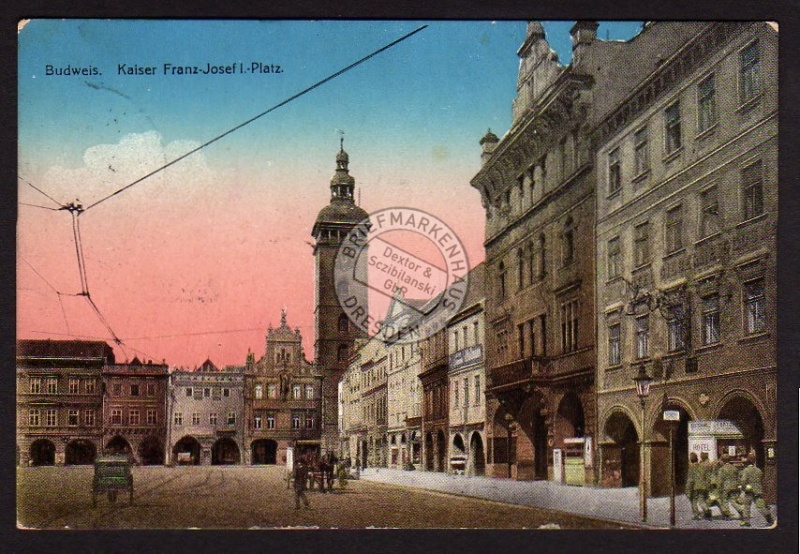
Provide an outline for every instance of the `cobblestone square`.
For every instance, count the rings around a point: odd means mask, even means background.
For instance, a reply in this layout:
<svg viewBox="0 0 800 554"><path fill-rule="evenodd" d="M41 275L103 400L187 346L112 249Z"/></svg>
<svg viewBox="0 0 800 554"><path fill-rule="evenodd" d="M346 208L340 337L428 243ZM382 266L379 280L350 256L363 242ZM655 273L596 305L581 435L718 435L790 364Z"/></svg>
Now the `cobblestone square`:
<svg viewBox="0 0 800 554"><path fill-rule="evenodd" d="M282 466L249 467L137 467L133 469L135 491L133 504L129 506L127 494L121 494L113 505L106 496L99 497L96 509L92 507L91 489L92 467L50 467L18 469L18 526L22 528L45 529L269 529L288 527L332 529L397 528L483 528L516 529L558 525L561 529L620 529L619 524L538 509L360 480L351 480L344 489L335 488L334 494L308 493L312 510L294 510L294 492L287 488Z"/></svg>

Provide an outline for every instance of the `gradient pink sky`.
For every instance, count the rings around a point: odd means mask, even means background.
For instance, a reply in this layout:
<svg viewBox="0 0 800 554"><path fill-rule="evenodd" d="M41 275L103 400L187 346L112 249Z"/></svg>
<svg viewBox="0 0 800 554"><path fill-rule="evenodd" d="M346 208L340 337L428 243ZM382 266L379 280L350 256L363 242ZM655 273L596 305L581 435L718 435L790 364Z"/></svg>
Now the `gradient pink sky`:
<svg viewBox="0 0 800 554"><path fill-rule="evenodd" d="M369 212L396 205L423 209L446 221L461 238L472 266L483 260L484 215L478 193L468 185L479 166L479 140L489 126L500 136L509 127L518 60L515 53L524 35L525 22L433 22L425 30L317 90L89 210L79 217L90 295L123 345L113 345L119 361L137 357L193 368L209 357L218 365L243 364L249 349L262 356L267 325L279 325L281 307L287 307L289 324L302 330L307 358L313 358L314 263L310 232L318 211L328 203L341 130L361 206ZM41 20L30 22L19 35L19 200L17 244L17 333L19 338L92 338L112 342L110 334L84 297L68 296L81 290L69 212L51 210L78 198L86 206L419 26L419 22L100 21ZM118 63L147 65L237 62L278 61L286 69L283 75L232 75L212 77L118 76ZM46 76L46 65L99 68L98 76ZM51 201L25 181L57 200Z"/></svg>

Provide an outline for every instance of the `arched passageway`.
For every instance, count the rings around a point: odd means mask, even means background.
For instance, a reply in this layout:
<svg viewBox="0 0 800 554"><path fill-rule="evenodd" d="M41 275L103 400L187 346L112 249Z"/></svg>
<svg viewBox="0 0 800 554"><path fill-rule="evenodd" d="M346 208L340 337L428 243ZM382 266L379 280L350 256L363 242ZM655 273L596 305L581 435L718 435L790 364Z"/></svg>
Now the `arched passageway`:
<svg viewBox="0 0 800 554"><path fill-rule="evenodd" d="M240 463L240 453L239 448L235 441L227 436L216 441L212 447L211 456L211 461L212 465L234 465Z"/></svg>
<svg viewBox="0 0 800 554"><path fill-rule="evenodd" d="M90 441L83 439L72 440L67 446L65 454L65 465L89 465L93 464L96 458L96 446Z"/></svg>
<svg viewBox="0 0 800 554"><path fill-rule="evenodd" d="M622 487L637 486L639 481L640 463L639 440L637 431L631 419L622 411L615 411L608 418L604 427L604 433L612 442L603 445L603 486L610 487Z"/></svg>
<svg viewBox="0 0 800 554"><path fill-rule="evenodd" d="M138 450L139 454L139 458L142 465L163 465L165 461L165 454L163 445L160 439L154 436L150 436L141 442Z"/></svg>
<svg viewBox="0 0 800 554"><path fill-rule="evenodd" d="M173 449L173 460L176 465L199 465L200 459L201 445L193 436L187 436L180 439L175 445Z"/></svg>
<svg viewBox="0 0 800 554"><path fill-rule="evenodd" d="M486 474L486 462L483 443L480 433L474 432L471 437L469 450L470 454L469 466L471 475L482 476Z"/></svg>
<svg viewBox="0 0 800 554"><path fill-rule="evenodd" d="M272 465L277 463L277 442L269 439L260 439L252 442L251 447L253 465Z"/></svg>
<svg viewBox="0 0 800 554"><path fill-rule="evenodd" d="M31 465L36 466L51 466L55 464L55 446L50 440L44 439L38 439L31 444L30 453Z"/></svg>

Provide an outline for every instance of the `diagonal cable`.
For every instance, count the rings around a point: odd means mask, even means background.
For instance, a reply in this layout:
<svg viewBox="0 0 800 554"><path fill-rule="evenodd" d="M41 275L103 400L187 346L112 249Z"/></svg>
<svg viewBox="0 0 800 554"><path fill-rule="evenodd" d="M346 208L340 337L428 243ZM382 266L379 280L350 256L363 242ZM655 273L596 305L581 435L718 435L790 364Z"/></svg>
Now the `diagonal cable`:
<svg viewBox="0 0 800 554"><path fill-rule="evenodd" d="M61 208L62 204L40 189L27 180L19 176L18 175L18 180L20 180L28 185L52 201Z"/></svg>
<svg viewBox="0 0 800 554"><path fill-rule="evenodd" d="M268 109L221 134L213 138L156 169L86 207L84 211L90 209L128 189L206 147L262 117L302 96L323 85L377 55L403 41L427 27L424 25L382 47L368 55L339 70L318 82L295 94Z"/></svg>
<svg viewBox="0 0 800 554"><path fill-rule="evenodd" d="M60 208L54 208L33 204L23 202L19 202L19 205L24 206L39 208L54 211L60 211Z"/></svg>

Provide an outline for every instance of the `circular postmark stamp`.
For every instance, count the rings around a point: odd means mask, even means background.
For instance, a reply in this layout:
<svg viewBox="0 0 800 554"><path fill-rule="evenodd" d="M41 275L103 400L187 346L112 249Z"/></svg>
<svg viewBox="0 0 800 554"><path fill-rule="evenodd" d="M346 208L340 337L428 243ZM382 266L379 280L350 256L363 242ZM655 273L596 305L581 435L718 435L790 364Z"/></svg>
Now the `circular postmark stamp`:
<svg viewBox="0 0 800 554"><path fill-rule="evenodd" d="M334 276L338 302L350 321L367 335L389 343L412 342L428 337L445 327L450 319L461 309L468 287L468 258L463 244L454 231L439 217L415 208L395 207L376 211L350 229L340 246L335 259Z"/></svg>

